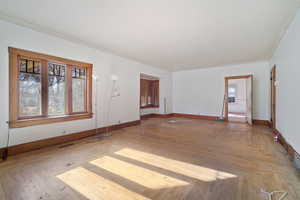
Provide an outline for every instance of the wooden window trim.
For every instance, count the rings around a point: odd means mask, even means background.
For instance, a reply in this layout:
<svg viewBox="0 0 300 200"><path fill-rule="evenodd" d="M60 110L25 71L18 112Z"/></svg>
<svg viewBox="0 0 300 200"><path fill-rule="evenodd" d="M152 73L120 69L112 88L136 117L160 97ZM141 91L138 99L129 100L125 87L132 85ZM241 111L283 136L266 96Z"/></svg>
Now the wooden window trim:
<svg viewBox="0 0 300 200"><path fill-rule="evenodd" d="M25 50L9 47L9 84L10 88L9 93L10 98L9 111L9 124L10 128L17 128L29 126L53 123L75 120L83 119L92 118L92 71L93 65L88 63L81 62L63 58L48 55ZM21 58L29 59L33 60L37 60L41 62L41 72L42 101L42 115L38 116L28 117L19 117L19 65L18 60ZM66 89L67 89L65 101L66 101L65 115L52 116L48 116L48 70L44 70L48 68L48 62L53 62L62 63L66 65ZM81 68L86 68L86 79L85 102L85 112L75 113L72 112L72 87L72 67L70 66L75 66Z"/></svg>

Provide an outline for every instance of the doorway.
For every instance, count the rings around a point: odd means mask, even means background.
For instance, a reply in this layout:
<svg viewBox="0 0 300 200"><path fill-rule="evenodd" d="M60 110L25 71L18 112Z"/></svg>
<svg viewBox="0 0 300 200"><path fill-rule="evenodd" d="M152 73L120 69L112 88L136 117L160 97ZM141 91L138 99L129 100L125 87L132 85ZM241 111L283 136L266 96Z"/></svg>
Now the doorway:
<svg viewBox="0 0 300 200"><path fill-rule="evenodd" d="M276 65L272 68L271 73L271 80L270 78L271 82L271 127L274 129L276 129Z"/></svg>
<svg viewBox="0 0 300 200"><path fill-rule="evenodd" d="M247 123L251 125L252 125L252 104L253 94L252 90L253 80L253 76L251 75L246 75L244 76L237 76L225 77L225 119L226 121L235 122Z"/></svg>

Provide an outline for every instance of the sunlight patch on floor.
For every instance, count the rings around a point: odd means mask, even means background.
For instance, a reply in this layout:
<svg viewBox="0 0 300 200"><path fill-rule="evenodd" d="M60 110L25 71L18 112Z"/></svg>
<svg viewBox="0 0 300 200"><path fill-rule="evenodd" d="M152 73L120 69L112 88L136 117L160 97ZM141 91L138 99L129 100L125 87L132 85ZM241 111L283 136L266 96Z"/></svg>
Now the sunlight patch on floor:
<svg viewBox="0 0 300 200"><path fill-rule="evenodd" d="M105 156L89 162L91 164L99 168L144 187L147 192L148 190L153 191L161 191L162 195L171 199L175 196L185 196L193 186L193 182L188 182L156 171L152 168L148 169L146 165L141 166L110 156ZM63 182L89 199L93 200L104 199L120 199L124 200L135 199L150 199L127 188L126 187L114 182L84 168L78 167L57 176ZM125 148L114 153L114 154L146 164L150 166L157 167L175 173L205 182L215 181L221 179L235 178L236 176L232 174L180 161L128 148Z"/></svg>
<svg viewBox="0 0 300 200"><path fill-rule="evenodd" d="M192 178L207 182L214 181L218 179L221 179L234 178L238 176L232 174L200 166L171 159L156 155L139 151L129 148L125 148L121 150L114 153L121 156L122 156L157 167L174 172L175 173L181 174L185 176L188 176Z"/></svg>
<svg viewBox="0 0 300 200"><path fill-rule="evenodd" d="M90 162L92 164L97 166L98 167L120 176L131 181L144 186L145 187L152 189L156 189L169 188L187 185L189 185L189 183L185 181L174 178L145 168L129 163L112 157L106 156L103 157L98 159Z"/></svg>
<svg viewBox="0 0 300 200"><path fill-rule="evenodd" d="M91 200L100 200L115 199L130 200L134 199L139 200L144 200L148 198L127 189L123 187L92 172L81 167L73 169L62 174L57 176L61 181L68 185L83 195L87 198Z"/></svg>

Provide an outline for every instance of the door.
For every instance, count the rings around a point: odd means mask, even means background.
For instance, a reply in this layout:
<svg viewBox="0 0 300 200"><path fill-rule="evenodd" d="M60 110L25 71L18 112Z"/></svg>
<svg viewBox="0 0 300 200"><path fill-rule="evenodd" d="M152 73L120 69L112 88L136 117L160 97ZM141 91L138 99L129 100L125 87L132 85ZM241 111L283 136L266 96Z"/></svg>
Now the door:
<svg viewBox="0 0 300 200"><path fill-rule="evenodd" d="M276 80L276 66L274 66L271 71L271 125L274 130L276 127L276 84L275 86Z"/></svg>
<svg viewBox="0 0 300 200"><path fill-rule="evenodd" d="M248 124L252 125L253 119L253 112L252 108L253 102L253 77L252 75L250 76L246 79L246 105L247 107L246 112L246 116Z"/></svg>

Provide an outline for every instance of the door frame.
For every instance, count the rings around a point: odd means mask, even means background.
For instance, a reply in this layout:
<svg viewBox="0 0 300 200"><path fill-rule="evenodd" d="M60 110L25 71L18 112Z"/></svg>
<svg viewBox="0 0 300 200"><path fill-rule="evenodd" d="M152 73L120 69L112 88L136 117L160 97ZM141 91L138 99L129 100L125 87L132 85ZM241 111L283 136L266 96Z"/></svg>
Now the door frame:
<svg viewBox="0 0 300 200"><path fill-rule="evenodd" d="M277 77L276 76L276 65L274 65L271 70L270 85L271 83L271 96L270 100L271 110L270 120L271 128L276 129L276 85L275 85Z"/></svg>
<svg viewBox="0 0 300 200"><path fill-rule="evenodd" d="M251 78L252 80L252 85L253 83L253 75L251 74L249 75L245 75L235 76L231 76L225 77L225 99L224 97L225 101L224 103L225 105L225 115L224 119L225 121L229 121L228 118L228 113L229 115L228 108L228 92L229 80L234 79L244 79ZM252 106L251 110L253 110L253 84L252 87Z"/></svg>

